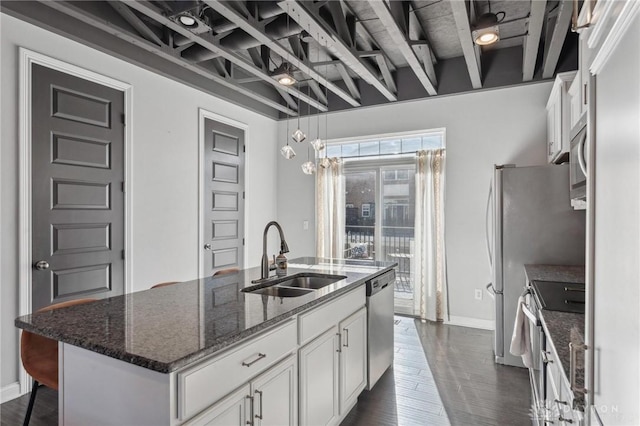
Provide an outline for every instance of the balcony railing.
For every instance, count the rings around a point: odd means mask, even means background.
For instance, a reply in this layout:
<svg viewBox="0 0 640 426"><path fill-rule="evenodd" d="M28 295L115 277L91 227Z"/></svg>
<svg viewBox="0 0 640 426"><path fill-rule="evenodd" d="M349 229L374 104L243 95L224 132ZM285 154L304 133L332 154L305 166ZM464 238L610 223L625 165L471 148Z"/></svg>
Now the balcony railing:
<svg viewBox="0 0 640 426"><path fill-rule="evenodd" d="M376 246L375 226L366 226L346 225L344 258L352 259L392 261L398 263L397 274L395 285L396 297L407 297L413 293L413 286L411 268L414 243L414 227L383 226L379 240L379 247Z"/></svg>

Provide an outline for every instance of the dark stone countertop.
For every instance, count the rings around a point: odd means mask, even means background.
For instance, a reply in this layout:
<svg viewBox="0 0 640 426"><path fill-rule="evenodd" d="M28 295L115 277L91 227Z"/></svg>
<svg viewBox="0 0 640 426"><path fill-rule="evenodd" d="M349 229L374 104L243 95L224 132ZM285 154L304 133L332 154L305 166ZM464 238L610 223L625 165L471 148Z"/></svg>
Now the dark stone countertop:
<svg viewBox="0 0 640 426"><path fill-rule="evenodd" d="M584 343L585 321L585 314L565 312L541 309L541 322L546 335L552 343L568 383L570 376L570 358L569 343L580 344ZM529 281L546 281L562 283L585 283L585 266L551 265L525 265L525 271ZM576 370L576 387L584 387L584 364L582 355L578 355ZM582 409L584 402L584 395L580 393L574 393L574 399L576 407Z"/></svg>
<svg viewBox="0 0 640 426"><path fill-rule="evenodd" d="M585 318L584 314L553 311L543 309L541 312L541 321L546 335L550 338L567 381L569 383L570 373L570 356L569 343L578 344L584 344ZM576 387L584 387L584 361L580 351L577 353L576 378ZM582 393L574 392L574 401L575 407L581 409L584 405L584 396Z"/></svg>
<svg viewBox="0 0 640 426"><path fill-rule="evenodd" d="M585 283L585 269L584 265L574 266L576 265L524 265L526 275L529 281L549 281L562 282Z"/></svg>
<svg viewBox="0 0 640 426"><path fill-rule="evenodd" d="M142 291L51 311L33 314L17 318L15 322L16 327L47 337L162 373L172 372L277 324L298 313L325 302L360 286L370 277L386 272L398 264L387 262L357 262L311 258L290 259L288 275L305 272L346 276L342 280L299 297L279 298L242 292L243 288L255 285L251 281L260 277L260 268L247 269L234 274L198 279L164 287Z"/></svg>

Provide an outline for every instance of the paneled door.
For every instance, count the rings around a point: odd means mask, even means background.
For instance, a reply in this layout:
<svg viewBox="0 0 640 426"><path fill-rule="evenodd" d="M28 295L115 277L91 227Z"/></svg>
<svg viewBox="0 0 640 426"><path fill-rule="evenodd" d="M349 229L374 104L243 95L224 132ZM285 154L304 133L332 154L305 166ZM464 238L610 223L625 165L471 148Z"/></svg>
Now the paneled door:
<svg viewBox="0 0 640 426"><path fill-rule="evenodd" d="M102 298L122 294L124 287L124 92L45 67L34 64L32 70L32 228L32 307L34 311L50 304L82 297Z"/></svg>
<svg viewBox="0 0 640 426"><path fill-rule="evenodd" d="M203 180L204 196L202 237L204 254L203 273L210 276L216 270L243 266L244 225L244 130L204 117L204 159Z"/></svg>

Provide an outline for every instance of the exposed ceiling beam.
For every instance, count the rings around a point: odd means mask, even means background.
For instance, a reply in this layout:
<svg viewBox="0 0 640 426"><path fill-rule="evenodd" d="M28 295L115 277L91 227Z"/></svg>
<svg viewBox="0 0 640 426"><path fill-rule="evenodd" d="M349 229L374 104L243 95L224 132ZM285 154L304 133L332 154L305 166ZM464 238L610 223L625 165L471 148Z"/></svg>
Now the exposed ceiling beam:
<svg viewBox="0 0 640 426"><path fill-rule="evenodd" d="M373 37L361 21L356 21L355 26L355 30L356 34L360 39L361 48L371 53L378 52L373 56L379 68L387 88L393 93L397 93L397 87L392 72L395 71L395 67L386 54L377 44ZM351 14L355 16L357 15L348 3L344 0L340 0L343 5ZM354 36L354 48L355 46L357 40ZM360 57L367 57L361 53Z"/></svg>
<svg viewBox="0 0 640 426"><path fill-rule="evenodd" d="M279 103L274 100L258 94L244 87L232 80L222 77L214 72L203 67L191 63L183 59L171 49L167 46L159 46L150 42L142 37L129 33L112 23L89 13L69 2L41 0L41 3L58 11L132 44L192 71L219 84L232 89L243 95L262 103L274 109L290 115L297 115L297 111L291 109Z"/></svg>
<svg viewBox="0 0 640 426"><path fill-rule="evenodd" d="M288 37L289 43L293 51L299 53L294 56L303 61L305 64L310 63L309 59L307 55L308 47L306 50L303 46L300 37ZM311 88L318 99L325 104L327 104L327 98L323 90L318 81L312 79L308 81L308 84ZM326 77L324 78L325 86L328 81L330 83ZM330 84L334 85L333 83Z"/></svg>
<svg viewBox="0 0 640 426"><path fill-rule="evenodd" d="M305 60L298 58L285 48L276 40L268 35L264 31L264 23L260 23L254 18L250 16L245 17L226 2L204 0L204 3L236 25L241 29L264 45L268 46L271 50L286 60L312 79L319 83L326 85L328 89L344 100L352 106L361 106L360 102L355 99L344 90L321 75Z"/></svg>
<svg viewBox="0 0 640 426"><path fill-rule="evenodd" d="M338 64L337 69L342 78L350 92L355 98L360 98L360 93L358 88L353 78L352 78L344 64Z"/></svg>
<svg viewBox="0 0 640 426"><path fill-rule="evenodd" d="M437 86L437 80L433 60L433 54L431 46L427 38L427 34L422 24L414 11L412 5L412 9L409 14L409 38L411 41L411 45L418 55L422 56L422 61L427 75L433 84ZM424 44L418 45L414 43L416 41L424 41Z"/></svg>
<svg viewBox="0 0 640 426"><path fill-rule="evenodd" d="M316 6L294 0L285 0L278 3L302 28L306 28L321 46L326 46L331 52L335 56L339 59L357 75L369 84L373 86L389 101L396 101L397 97L383 82L379 80L378 76L367 62L363 59L359 57L357 49L345 44L334 30L328 26L324 20L319 16L319 10Z"/></svg>
<svg viewBox="0 0 640 426"><path fill-rule="evenodd" d="M195 34L186 28L176 23L164 15L159 9L147 2L139 0L129 0L126 4L130 7L135 9L156 21L196 43L220 57L229 61L246 72L260 78L265 82L275 87L283 90L295 97L321 111L327 111L327 107L304 93L294 88L281 85L267 73L240 55L219 45L216 39L212 36L208 34Z"/></svg>
<svg viewBox="0 0 640 426"><path fill-rule="evenodd" d="M120 2L116 1L108 1L109 5L123 18L142 36L148 40L160 46L164 45L161 39L130 9Z"/></svg>
<svg viewBox="0 0 640 426"><path fill-rule="evenodd" d="M546 7L546 0L537 0L535 1L531 1L531 9L528 24L528 34L524 40L523 51L523 81L531 81L533 78L539 47Z"/></svg>
<svg viewBox="0 0 640 426"><path fill-rule="evenodd" d="M471 34L468 10L467 11L466 1L456 0L450 0L451 7L456 24L457 31L470 77L473 88L477 89L482 87L482 83L480 62L475 49Z"/></svg>
<svg viewBox="0 0 640 426"><path fill-rule="evenodd" d="M552 78L555 71L560 55L569 27L573 10L573 2L569 0L561 0L557 16L555 20L555 24L548 47L544 57L542 78Z"/></svg>
<svg viewBox="0 0 640 426"><path fill-rule="evenodd" d="M404 26L399 22L400 16L394 16L388 4L383 1L372 1L369 4L389 33L396 47L404 57L411 68L429 95L436 95L437 93L434 83L430 79L413 49L408 41L408 22ZM394 2L395 5L408 7L408 3L404 3ZM408 15L408 8L406 11Z"/></svg>

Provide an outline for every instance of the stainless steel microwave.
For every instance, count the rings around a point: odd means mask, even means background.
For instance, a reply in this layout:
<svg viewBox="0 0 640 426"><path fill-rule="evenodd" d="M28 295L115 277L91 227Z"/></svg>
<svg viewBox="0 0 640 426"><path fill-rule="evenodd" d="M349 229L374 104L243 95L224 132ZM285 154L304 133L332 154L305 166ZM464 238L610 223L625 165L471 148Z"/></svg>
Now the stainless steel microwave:
<svg viewBox="0 0 640 426"><path fill-rule="evenodd" d="M570 196L573 204L586 201L586 183L588 171L587 168L587 152L586 148L587 136L587 112L585 112L573 128L570 133Z"/></svg>

